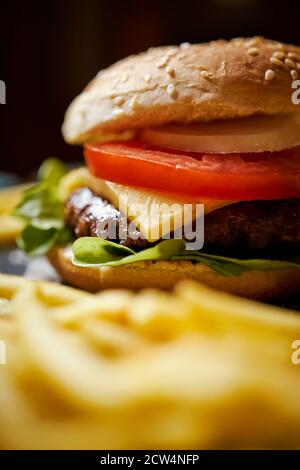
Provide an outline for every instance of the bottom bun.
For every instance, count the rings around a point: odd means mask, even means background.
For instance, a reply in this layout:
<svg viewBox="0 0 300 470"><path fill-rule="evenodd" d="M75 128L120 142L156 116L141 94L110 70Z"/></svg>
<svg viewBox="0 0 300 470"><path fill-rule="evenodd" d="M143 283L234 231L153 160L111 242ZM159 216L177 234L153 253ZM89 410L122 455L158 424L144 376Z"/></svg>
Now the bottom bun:
<svg viewBox="0 0 300 470"><path fill-rule="evenodd" d="M200 264L195 264L189 261L147 261L116 267L79 267L72 264L70 247L66 248L54 248L49 255L49 260L64 280L70 284L88 291L93 292L108 288L126 288L135 290L152 287L167 290L172 288L179 281L183 279L192 279L217 289L253 299L268 301L273 300L280 300L294 295L299 292L300 276L300 269L296 268L281 270L257 271L248 271L239 276L224 276L215 272L207 266Z"/></svg>

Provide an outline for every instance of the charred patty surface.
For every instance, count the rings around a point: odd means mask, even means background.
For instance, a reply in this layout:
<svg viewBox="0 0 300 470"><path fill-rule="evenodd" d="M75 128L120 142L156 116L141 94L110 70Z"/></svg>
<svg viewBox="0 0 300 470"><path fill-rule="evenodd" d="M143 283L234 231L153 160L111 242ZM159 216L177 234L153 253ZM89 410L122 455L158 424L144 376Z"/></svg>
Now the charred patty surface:
<svg viewBox="0 0 300 470"><path fill-rule="evenodd" d="M140 231L132 224L128 225L127 220L122 213L107 201L96 195L89 188L80 188L72 194L65 204L65 218L67 225L73 228L77 238L85 236L93 236L106 239L130 247L135 250L141 250L149 246L149 242L143 238ZM122 236L120 239L120 233Z"/></svg>
<svg viewBox="0 0 300 470"><path fill-rule="evenodd" d="M249 201L236 203L217 210L205 216L204 227L204 250L230 256L271 256L300 253L300 198L292 198L287 200L259 201ZM88 236L95 236L107 239L130 247L137 251L150 246L149 242L143 238L138 229L130 223L126 234L127 221L123 214L107 201L96 195L89 188L81 188L74 192L67 201L65 207L65 219L68 225L72 227L77 237ZM122 237L119 236L121 228Z"/></svg>

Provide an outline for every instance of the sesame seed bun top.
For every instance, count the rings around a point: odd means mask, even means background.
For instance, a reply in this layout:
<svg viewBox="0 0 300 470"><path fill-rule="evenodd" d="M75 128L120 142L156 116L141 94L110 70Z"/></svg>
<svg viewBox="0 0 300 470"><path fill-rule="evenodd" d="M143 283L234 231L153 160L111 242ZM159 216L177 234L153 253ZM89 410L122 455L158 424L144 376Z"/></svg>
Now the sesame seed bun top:
<svg viewBox="0 0 300 470"><path fill-rule="evenodd" d="M284 112L299 112L298 107L292 103L292 81L300 77L300 47L285 44L258 37L252 38L237 38L230 41L220 40L208 43L191 45L187 43L176 46L152 48L144 53L128 57L100 72L68 108L62 128L65 140L70 143L82 143L104 134L122 132L131 129L162 125L172 122L183 123L249 116L256 114L274 114Z"/></svg>

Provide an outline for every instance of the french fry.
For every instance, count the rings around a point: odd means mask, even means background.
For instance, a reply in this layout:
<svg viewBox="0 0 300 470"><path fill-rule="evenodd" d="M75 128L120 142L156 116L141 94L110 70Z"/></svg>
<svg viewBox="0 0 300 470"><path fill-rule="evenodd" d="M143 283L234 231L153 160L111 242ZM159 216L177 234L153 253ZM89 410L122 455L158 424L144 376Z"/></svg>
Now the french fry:
<svg viewBox="0 0 300 470"><path fill-rule="evenodd" d="M126 355L136 353L144 346L144 342L135 332L125 328L120 325L114 324L106 320L98 321L97 318L90 317L84 319L82 322L82 331L86 334L88 341L103 353L108 356Z"/></svg>
<svg viewBox="0 0 300 470"><path fill-rule="evenodd" d="M27 189L30 185L24 184L5 189L0 189L0 246L12 244L24 228L24 222L20 219L12 216L11 213L19 201L25 189Z"/></svg>
<svg viewBox="0 0 300 470"><path fill-rule="evenodd" d="M45 309L42 303L38 298L38 288L31 284L19 293L15 300L15 312L18 330L20 337L21 347L24 353L28 357L32 367L36 370L37 378L43 380L58 394L67 395L74 406L96 408L114 403L114 397L110 385L110 371L105 364L88 354L63 341L56 333L49 319L45 318ZM23 306L27 304L27 315L24 315ZM117 389L114 394L118 394Z"/></svg>
<svg viewBox="0 0 300 470"><path fill-rule="evenodd" d="M80 322L88 317L98 317L118 319L118 320L123 321L127 310L133 297L133 293L129 291L119 290L112 291L108 290L101 293L99 297L96 295L92 296L87 294L78 301L75 310L73 305L71 303L68 307L64 306L53 311L53 316L60 322L66 326L74 327L80 325Z"/></svg>
<svg viewBox="0 0 300 470"><path fill-rule="evenodd" d="M19 276L8 275L0 274L0 298L9 300L13 299L16 294L20 288L25 287L26 283L25 279Z"/></svg>
<svg viewBox="0 0 300 470"><path fill-rule="evenodd" d="M7 300L9 299L1 299L0 297L0 318L6 317L11 315L11 306L9 301Z"/></svg>
<svg viewBox="0 0 300 470"><path fill-rule="evenodd" d="M182 281L176 286L176 291L180 298L184 300L190 304L190 308L194 308L196 314L201 310L201 315L200 320L205 319L231 328L234 326L241 328L245 327L254 329L256 332L260 328L267 332L283 335L294 336L300 333L300 317L298 313L293 311L257 302L212 289L204 285L190 281Z"/></svg>
<svg viewBox="0 0 300 470"><path fill-rule="evenodd" d="M24 227L24 222L20 219L17 218L10 215L0 215L0 246L4 246L12 244L18 236L22 231Z"/></svg>
<svg viewBox="0 0 300 470"><path fill-rule="evenodd" d="M3 214L9 214L14 208L18 203L21 198L24 191L30 187L30 184L23 184L21 185L13 186L8 188L0 189L0 213Z"/></svg>
<svg viewBox="0 0 300 470"><path fill-rule="evenodd" d="M190 317L185 308L185 304L179 298L171 297L166 293L148 289L142 292L133 299L128 310L128 318L132 327L141 333L152 338L152 340L160 340L175 337L188 327Z"/></svg>

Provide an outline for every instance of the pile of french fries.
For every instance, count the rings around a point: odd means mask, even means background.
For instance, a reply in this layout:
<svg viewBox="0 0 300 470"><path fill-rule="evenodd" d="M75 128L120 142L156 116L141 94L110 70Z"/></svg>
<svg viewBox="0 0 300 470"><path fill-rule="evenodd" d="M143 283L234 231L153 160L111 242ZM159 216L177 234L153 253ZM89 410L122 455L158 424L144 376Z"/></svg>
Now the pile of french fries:
<svg viewBox="0 0 300 470"><path fill-rule="evenodd" d="M234 297L188 281L181 282L172 294L148 289L139 293L124 291L108 291L94 295L53 283L28 281L20 277L0 275L0 343L2 347L2 364L0 368L0 448L5 449L82 449L195 448L199 449L232 448L300 448L300 368L292 360L294 341L300 338L300 316L296 313Z"/></svg>

